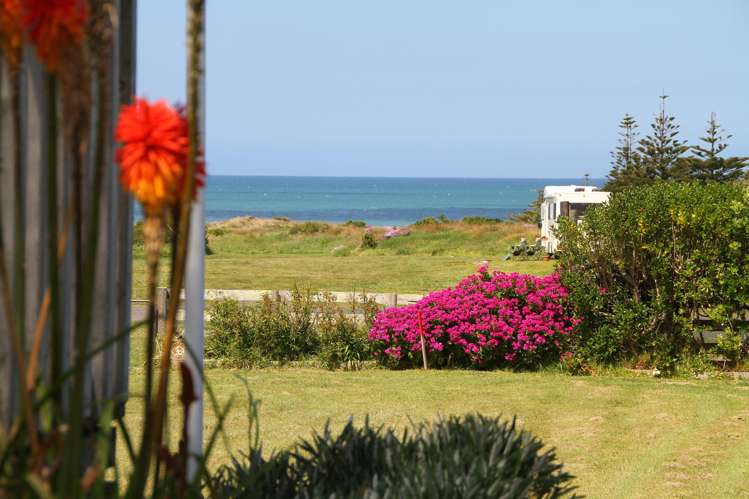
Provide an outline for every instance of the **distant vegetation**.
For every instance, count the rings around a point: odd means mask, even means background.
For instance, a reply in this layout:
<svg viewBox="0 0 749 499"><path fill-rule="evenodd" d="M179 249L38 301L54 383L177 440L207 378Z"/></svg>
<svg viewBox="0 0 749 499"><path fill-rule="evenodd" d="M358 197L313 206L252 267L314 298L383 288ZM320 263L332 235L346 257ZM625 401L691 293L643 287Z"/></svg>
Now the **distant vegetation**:
<svg viewBox="0 0 749 499"><path fill-rule="evenodd" d="M675 118L666 111L666 95L661 97L661 105L650 126L651 131L649 135L639 139L638 125L635 119L627 113L619 123L619 136L618 145L612 153L612 165L604 190L619 191L630 186L647 185L658 180L675 181L715 181L722 182L749 179L749 174L746 170L749 158L745 157L724 157L731 135L726 133L717 121L715 113L710 114L704 136L700 138L698 144L690 145L680 138L680 127Z"/></svg>

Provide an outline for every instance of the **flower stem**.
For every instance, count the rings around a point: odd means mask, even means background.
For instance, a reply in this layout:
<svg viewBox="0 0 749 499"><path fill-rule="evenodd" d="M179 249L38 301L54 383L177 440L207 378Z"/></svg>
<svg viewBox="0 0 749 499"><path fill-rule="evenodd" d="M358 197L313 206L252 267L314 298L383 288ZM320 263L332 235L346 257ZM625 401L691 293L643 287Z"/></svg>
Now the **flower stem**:
<svg viewBox="0 0 749 499"><path fill-rule="evenodd" d="M190 213L195 187L195 176L199 146L198 114L199 102L199 82L202 71L200 64L202 57L202 39L204 15L204 0L188 0L189 23L188 30L189 49L188 60L188 83L187 114L189 129L189 148L187 170L181 200L175 269L167 314L160 369L159 385L155 403L154 422L155 433L151 450L155 457L160 446L163 429L163 419L165 413L171 353L175 331L177 310L179 306L180 292L183 284L189 232Z"/></svg>
<svg viewBox="0 0 749 499"><path fill-rule="evenodd" d="M13 302L15 310L16 334L24 337L25 328L25 214L22 147L21 97L20 96L21 78L19 69L11 72L12 116L13 122L14 176L15 199L14 226L13 291Z"/></svg>
<svg viewBox="0 0 749 499"><path fill-rule="evenodd" d="M49 306L51 310L51 321L50 325L51 341L51 352L50 377L54 380L59 378L62 372L62 343L61 320L59 304L58 241L58 226L57 222L58 208L57 183L58 152L57 145L58 136L57 93L56 77L52 73L47 73L46 78L48 116L47 114L48 168L47 176L48 188L47 198L48 210L48 241L49 275ZM61 399L57 393L52 400L57 409L52 412L56 415L61 414Z"/></svg>

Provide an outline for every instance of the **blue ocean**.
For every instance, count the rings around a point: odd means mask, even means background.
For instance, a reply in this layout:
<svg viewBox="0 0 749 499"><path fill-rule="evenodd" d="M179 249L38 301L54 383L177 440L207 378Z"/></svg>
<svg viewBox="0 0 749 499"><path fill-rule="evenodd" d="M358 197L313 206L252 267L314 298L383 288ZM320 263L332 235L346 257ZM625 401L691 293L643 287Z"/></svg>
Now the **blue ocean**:
<svg viewBox="0 0 749 499"><path fill-rule="evenodd" d="M480 216L494 218L505 218L525 210L545 185L583 184L583 179L489 179L467 178L388 178L245 176L212 176L207 179L205 194L207 222L248 215L259 217L285 216L291 219L336 222L351 220L362 220L376 226L407 225L425 217L444 215L450 219L460 219L467 216ZM603 181L593 179L592 183L600 185Z"/></svg>

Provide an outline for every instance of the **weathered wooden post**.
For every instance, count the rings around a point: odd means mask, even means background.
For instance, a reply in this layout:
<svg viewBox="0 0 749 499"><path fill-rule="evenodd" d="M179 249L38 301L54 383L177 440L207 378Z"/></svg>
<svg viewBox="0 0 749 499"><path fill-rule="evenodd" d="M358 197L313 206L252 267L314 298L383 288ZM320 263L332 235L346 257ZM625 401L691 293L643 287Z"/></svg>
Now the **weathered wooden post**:
<svg viewBox="0 0 749 499"><path fill-rule="evenodd" d="M387 293L384 298L385 298L386 306L389 307L396 307L398 302L398 300L397 293Z"/></svg>
<svg viewBox="0 0 749 499"><path fill-rule="evenodd" d="M185 331L184 338L186 350L185 362L191 373L196 399L190 406L187 417L188 451L190 458L187 464L187 475L189 480L193 479L198 470L199 463L197 459L202 456L203 442L203 393L204 319L205 229L203 196L201 192L192 206L185 281ZM202 17L197 41L202 47L199 68L190 68L200 73L197 92L199 97L198 122L200 144L205 144L205 111L206 107L205 76L205 5L201 4L198 12L193 13Z"/></svg>
<svg viewBox="0 0 749 499"><path fill-rule="evenodd" d="M156 294L156 331L162 334L165 328L165 323L169 301L169 288L158 288Z"/></svg>

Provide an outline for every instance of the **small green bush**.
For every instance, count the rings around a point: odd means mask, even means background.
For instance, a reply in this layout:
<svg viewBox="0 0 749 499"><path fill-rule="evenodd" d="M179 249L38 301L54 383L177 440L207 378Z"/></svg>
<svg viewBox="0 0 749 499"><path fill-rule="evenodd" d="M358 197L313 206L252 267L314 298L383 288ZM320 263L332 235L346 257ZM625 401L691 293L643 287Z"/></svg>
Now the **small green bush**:
<svg viewBox="0 0 749 499"><path fill-rule="evenodd" d="M289 301L280 296L273 297L266 295L260 305L253 314L253 327L255 338L253 342L253 347L262 358L275 361L287 361L298 360L315 353L318 346L318 339L314 329L314 293L308 289L302 290L297 288L292 291Z"/></svg>
<svg viewBox="0 0 749 499"><path fill-rule="evenodd" d="M222 299L209 302L207 308L207 314L205 342L205 354L207 358L232 358L242 363L251 363L251 355L253 351L253 316L250 310L235 300L227 299Z"/></svg>
<svg viewBox="0 0 749 499"><path fill-rule="evenodd" d="M211 487L219 497L258 498L262 497L279 498L306 497L310 498L349 497L383 498L390 497L429 498L498 498L559 497L573 493L572 477L558 460L553 449L544 450L544 444L529 432L518 430L514 422L470 414L461 418L454 416L431 424L423 423L400 435L391 429L372 427L367 420L362 428L357 428L351 421L335 436L327 425L323 432L299 443L291 450L272 455L265 460L258 451L219 469L213 478Z"/></svg>
<svg viewBox="0 0 749 499"><path fill-rule="evenodd" d="M720 355L724 356L730 362L735 363L743 357L744 352L743 335L735 331L726 331L718 340L716 347L716 352Z"/></svg>
<svg viewBox="0 0 749 499"><path fill-rule="evenodd" d="M361 249L372 249L377 247L377 242L374 235L371 231L365 231L362 236Z"/></svg>
<svg viewBox="0 0 749 499"><path fill-rule="evenodd" d="M429 216L422 219L416 221L413 225L417 226L430 225L435 225L440 223L438 220L433 217Z"/></svg>
<svg viewBox="0 0 749 499"><path fill-rule="evenodd" d="M342 225L346 226L362 228L368 227L367 226L366 222L359 220L349 220Z"/></svg>
<svg viewBox="0 0 749 499"><path fill-rule="evenodd" d="M363 296L364 319L361 323L355 316L347 316L329 293L325 293L319 304L318 320L316 326L319 337L320 345L318 356L324 367L331 369L358 369L362 362L371 358L371 351L368 339L368 332L377 310L377 304ZM356 297L351 301L352 313L356 311L359 302ZM374 303L374 313L370 306Z"/></svg>

